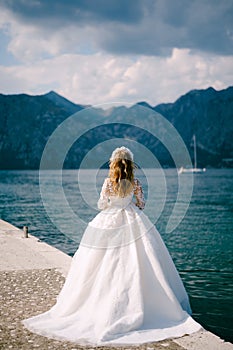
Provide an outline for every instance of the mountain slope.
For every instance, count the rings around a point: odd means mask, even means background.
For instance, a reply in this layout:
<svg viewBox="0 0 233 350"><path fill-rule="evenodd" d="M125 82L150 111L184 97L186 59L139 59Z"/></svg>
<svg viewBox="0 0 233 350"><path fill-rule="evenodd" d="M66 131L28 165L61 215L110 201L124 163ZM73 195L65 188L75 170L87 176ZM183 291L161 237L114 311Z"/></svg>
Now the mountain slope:
<svg viewBox="0 0 233 350"><path fill-rule="evenodd" d="M60 106L45 95L39 96L30 96L25 94L13 95L6 95L0 94L0 169L34 169L38 168L43 150L48 138L57 126L70 115L70 108L66 109L64 105ZM81 107L77 106L79 111Z"/></svg>
<svg viewBox="0 0 233 350"><path fill-rule="evenodd" d="M57 106L61 108L64 108L70 115L75 113L83 109L84 107L85 106L75 104L62 96L53 91L50 91L50 92L44 95L42 95L51 101Z"/></svg>
<svg viewBox="0 0 233 350"><path fill-rule="evenodd" d="M197 140L197 145L199 164L204 166L209 164L215 166L224 166L224 158L233 158L232 136L233 134L233 87L230 87L224 90L217 91L212 88L209 88L205 90L193 90L178 99L175 103L163 104L153 107L154 110L160 113L168 119L175 127L181 135L186 144L190 149L192 145L192 137L195 133Z"/></svg>
<svg viewBox="0 0 233 350"><path fill-rule="evenodd" d="M0 169L38 169L43 150L49 137L57 127L72 114L81 111L77 116L77 127L90 127L92 120L97 120L104 125L90 131L82 136L70 149L63 165L67 168L77 168L88 151L92 149L95 145L100 144L99 158L103 153L101 149L101 143L106 140L115 138L132 139L145 146L156 155L159 162L164 166L175 166L167 150L159 141L143 130L125 125L126 120L136 124L140 120L148 129L161 127L155 124L154 111L159 112L173 124L185 142L192 158L193 151L192 137L195 133L197 140L198 166L214 166L215 167L232 166L233 152L232 140L233 128L233 86L219 92L211 88L204 90L193 90L181 97L173 103L161 104L153 107L145 102L141 102L129 108L122 106L105 111L100 109L85 109L85 114L81 112L85 107L73 103L54 92L39 96L30 96L25 94L15 95L0 95ZM142 110L149 111L142 114ZM105 125L107 121L110 125Z"/></svg>

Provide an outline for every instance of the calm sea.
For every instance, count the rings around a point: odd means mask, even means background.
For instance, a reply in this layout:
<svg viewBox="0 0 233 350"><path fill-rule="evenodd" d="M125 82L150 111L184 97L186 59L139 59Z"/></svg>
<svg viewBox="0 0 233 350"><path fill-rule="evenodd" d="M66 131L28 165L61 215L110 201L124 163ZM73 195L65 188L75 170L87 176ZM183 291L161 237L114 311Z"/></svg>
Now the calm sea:
<svg viewBox="0 0 233 350"><path fill-rule="evenodd" d="M193 317L207 329L229 341L233 341L232 327L233 323L232 309L233 281L232 267L233 227L233 169L208 169L205 174L194 174L194 183L192 199L185 216L177 228L170 233L166 233L166 226L176 199L178 186L177 173L174 169L166 169L164 173L158 170L147 170L146 176L142 171L137 174L144 186L146 196L149 204L146 210L147 214L156 225L167 246L181 276L189 295L193 311ZM42 174L44 183L46 183L46 194L50 201L47 205L49 212L45 211L40 192L38 171L0 171L0 212L1 218L19 227L28 225L30 233L71 255L76 251L86 223L97 214L96 202L102 182L106 174L106 170L81 170L79 179L77 170L65 170L62 174L62 186L66 200L62 197L59 191L59 173L55 171L46 171ZM183 174L182 182L189 181L188 174ZM97 189L93 187L93 179L96 179ZM79 217L80 223L76 220L72 217ZM82 185L80 189L79 180ZM71 210L67 211L68 206Z"/></svg>

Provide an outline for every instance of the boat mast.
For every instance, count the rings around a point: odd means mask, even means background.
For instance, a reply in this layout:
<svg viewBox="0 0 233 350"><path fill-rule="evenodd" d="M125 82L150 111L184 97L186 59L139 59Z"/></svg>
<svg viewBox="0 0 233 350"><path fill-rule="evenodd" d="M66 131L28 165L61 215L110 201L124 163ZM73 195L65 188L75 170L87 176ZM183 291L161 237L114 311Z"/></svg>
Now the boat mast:
<svg viewBox="0 0 233 350"><path fill-rule="evenodd" d="M197 166L197 161L196 146L196 137L194 133L193 137L194 149L194 167L196 170Z"/></svg>

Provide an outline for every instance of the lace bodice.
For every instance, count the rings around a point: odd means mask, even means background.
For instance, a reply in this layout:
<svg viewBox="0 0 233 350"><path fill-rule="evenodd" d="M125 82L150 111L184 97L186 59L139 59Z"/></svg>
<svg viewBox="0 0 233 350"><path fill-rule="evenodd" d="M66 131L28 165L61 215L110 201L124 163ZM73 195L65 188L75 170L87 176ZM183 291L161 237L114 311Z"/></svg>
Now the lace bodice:
<svg viewBox="0 0 233 350"><path fill-rule="evenodd" d="M122 198L116 195L113 190L112 184L109 178L106 178L102 187L99 200L98 203L98 209L103 210L111 206L111 203L117 205L121 205L123 206L128 204L132 202L133 196L134 196L136 200L135 204L140 210L144 209L145 205L145 201L143 192L141 184L139 180L138 179L134 179L134 184L133 188L132 193L131 193L125 197Z"/></svg>

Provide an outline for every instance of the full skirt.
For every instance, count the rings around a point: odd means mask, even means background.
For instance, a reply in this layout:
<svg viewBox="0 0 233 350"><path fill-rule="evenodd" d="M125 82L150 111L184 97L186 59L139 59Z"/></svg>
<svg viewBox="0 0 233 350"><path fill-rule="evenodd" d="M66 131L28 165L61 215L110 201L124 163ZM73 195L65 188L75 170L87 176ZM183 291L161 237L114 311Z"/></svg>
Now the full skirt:
<svg viewBox="0 0 233 350"><path fill-rule="evenodd" d="M88 225L78 249L73 258L68 276L55 304L49 311L23 321L24 325L33 332L52 338L71 341L80 344L108 345L137 344L178 337L198 331L202 328L191 316L191 311L188 297L183 284L169 253L158 231L145 214L137 208L133 203L124 208L109 208L99 213Z"/></svg>

